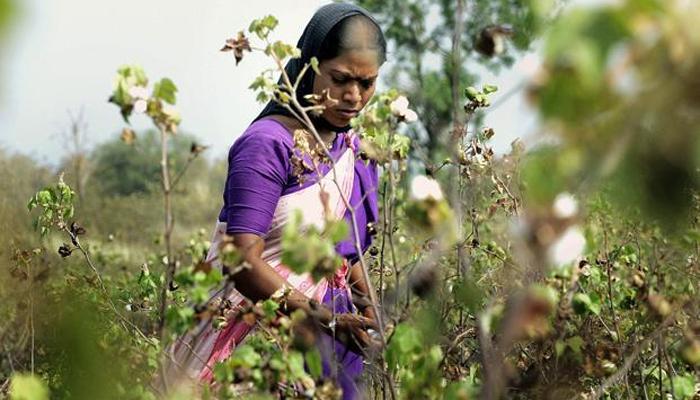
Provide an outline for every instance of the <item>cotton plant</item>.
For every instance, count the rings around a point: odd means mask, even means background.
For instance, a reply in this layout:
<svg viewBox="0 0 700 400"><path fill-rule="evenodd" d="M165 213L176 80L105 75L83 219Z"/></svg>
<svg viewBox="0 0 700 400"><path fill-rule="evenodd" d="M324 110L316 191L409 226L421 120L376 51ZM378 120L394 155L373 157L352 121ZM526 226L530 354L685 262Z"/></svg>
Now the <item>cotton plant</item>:
<svg viewBox="0 0 700 400"><path fill-rule="evenodd" d="M149 117L156 126L172 134L176 133L181 120L179 113L175 107L177 87L169 78L163 78L154 84L152 88L149 88L149 81L143 69L136 65L126 65L119 68L115 77L113 91L109 101L119 107L123 118L127 123L133 114L144 114Z"/></svg>
<svg viewBox="0 0 700 400"><path fill-rule="evenodd" d="M411 180L409 194L406 205L406 214L411 222L409 229L415 238L426 240L437 239L443 249L452 245L456 239L456 229L454 215L445 197L438 181L433 178L423 175L416 175Z"/></svg>
<svg viewBox="0 0 700 400"><path fill-rule="evenodd" d="M408 99L397 91L392 89L384 93L376 94L367 105L362 113L351 121L354 130L358 132L362 138L361 149L366 156L385 166L395 160L405 160L409 154L411 143L411 139L400 131L401 125L415 123L418 119L416 112L410 109Z"/></svg>
<svg viewBox="0 0 700 400"><path fill-rule="evenodd" d="M566 192L562 192L556 196L547 210L532 211L528 214L517 217L513 226L513 232L518 240L524 245L530 257L534 257L534 262L544 270L551 268L558 270L571 268L576 262L583 259L587 243L583 230L579 225L579 208L578 203L574 196Z"/></svg>
<svg viewBox="0 0 700 400"><path fill-rule="evenodd" d="M160 165L161 171L161 189L164 200L163 211L164 215L163 238L165 253L163 260L165 268L165 278L161 288L158 312L159 316L158 331L163 336L167 312L185 312L181 307L168 311L168 305L171 299L167 292L176 290L175 276L178 262L172 239L174 228L174 221L172 205L173 190L177 187L181 177L185 174L192 161L198 157L206 147L193 143L186 164L178 171L173 171L170 160L169 139L177 133L181 120L179 112L175 106L176 102L177 87L173 81L168 78L162 78L151 86L144 70L139 65L126 65L119 68L114 79L113 89L109 102L119 107L121 115L126 123L130 125L130 118L136 115L148 117L160 133L161 155ZM128 125L122 130L121 139L128 145L135 144L136 134Z"/></svg>

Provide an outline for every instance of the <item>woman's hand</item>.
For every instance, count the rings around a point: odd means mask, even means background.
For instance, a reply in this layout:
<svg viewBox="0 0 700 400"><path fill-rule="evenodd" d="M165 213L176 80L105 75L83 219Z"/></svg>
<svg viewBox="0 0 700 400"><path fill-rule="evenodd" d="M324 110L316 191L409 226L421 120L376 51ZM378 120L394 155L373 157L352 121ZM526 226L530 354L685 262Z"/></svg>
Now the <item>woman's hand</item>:
<svg viewBox="0 0 700 400"><path fill-rule="evenodd" d="M360 312L363 316L373 321L374 325L378 326L378 319L371 301L368 295L369 288L363 277L360 264L356 263L350 270L350 285L352 293L352 298L353 304Z"/></svg>
<svg viewBox="0 0 700 400"><path fill-rule="evenodd" d="M365 354L367 350L374 349L381 345L366 331L369 329L377 330L378 326L375 320L364 316L350 313L344 313L335 315L336 325L335 324L336 333L336 337L352 351L359 354Z"/></svg>

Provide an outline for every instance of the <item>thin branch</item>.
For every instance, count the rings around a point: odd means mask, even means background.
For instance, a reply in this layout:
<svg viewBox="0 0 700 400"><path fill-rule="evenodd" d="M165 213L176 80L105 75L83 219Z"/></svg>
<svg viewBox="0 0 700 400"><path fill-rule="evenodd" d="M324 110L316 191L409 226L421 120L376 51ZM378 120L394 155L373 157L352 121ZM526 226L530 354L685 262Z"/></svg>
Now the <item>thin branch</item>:
<svg viewBox="0 0 700 400"><path fill-rule="evenodd" d="M667 316L657 328L642 340L635 345L631 353L625 359L621 368L608 378L597 388L593 392L590 396L582 395L587 400L596 400L602 397L606 391L625 377L642 351L648 347L652 342L660 337L665 329L674 323L677 314L684 306L685 304L675 310ZM663 393L661 381L659 378L660 386L660 393ZM660 365L659 366L659 374L661 374ZM661 344L658 349L662 349Z"/></svg>

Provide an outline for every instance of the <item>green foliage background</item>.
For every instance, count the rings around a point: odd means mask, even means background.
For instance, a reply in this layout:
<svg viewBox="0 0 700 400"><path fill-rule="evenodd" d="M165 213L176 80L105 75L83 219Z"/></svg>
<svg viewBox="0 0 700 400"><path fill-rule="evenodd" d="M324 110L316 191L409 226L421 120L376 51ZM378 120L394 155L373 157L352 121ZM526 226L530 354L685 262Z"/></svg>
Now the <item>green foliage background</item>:
<svg viewBox="0 0 700 400"><path fill-rule="evenodd" d="M380 95L357 124L366 128L367 151L382 164L381 222L367 262L385 314L387 345L365 374L370 398L599 399L697 399L700 376L700 195L700 114L699 109L700 35L695 27L700 10L694 3L630 0L591 9L567 9L556 15L556 2L466 1L469 18L460 42L462 56L493 70L512 63L514 55L529 48L536 34L543 31L543 69L527 90L543 121L546 144L496 157L490 150L491 133L474 111L487 112L486 88L462 91L476 79L461 61L457 80L449 64L457 58L444 39L454 27L451 1L360 1L385 24L397 61L393 82L401 84L403 75L416 85L405 88L423 118L423 131L409 132L419 144L410 148L408 138L395 129L402 120L390 110L399 92ZM66 180L82 190L76 197L76 219L86 230L77 241L77 227L60 224L50 203L33 212L51 216L52 233L40 238L32 229L25 203L37 190L56 182L56 172L26 157L0 151L0 218L8 228L0 232L0 321L2 393L15 398L155 398L153 379L170 338L191 328L199 318L220 327L226 319L202 306L212 288L222 284L222 274L202 263L226 174L225 161L194 160L173 196L177 222L173 241L178 262L177 291L168 294L167 335L157 335L158 293L165 285L164 270L168 264L162 244L162 195L159 188L160 140L155 132L144 132L132 143L116 139L66 159L60 169L70 171L78 159L85 159L83 185L68 174ZM318 376L319 361L312 342L304 341L304 315L279 315L278 297L250 307L244 314L263 328L213 372L219 386L201 393L174 394L186 398L213 395L221 398L287 396L337 398L338 390ZM287 232L286 259L315 274L332 257L320 231L311 239ZM496 24L512 24L511 52L488 56L474 53L484 28ZM161 113L159 100L174 104L174 83L162 79L148 110L155 124L173 134L179 118ZM410 163L420 166L441 185L443 194L417 200L411 188ZM187 163L194 137L180 133L170 137L171 168L176 172ZM552 251L568 233L585 241L566 262L558 262ZM277 22L269 17L255 22L249 30L265 41ZM134 105L125 86L114 101L127 119ZM295 52L282 44L268 42L270 56L286 58ZM252 86L263 96L275 95L274 81L262 79ZM304 240L316 259L289 252ZM430 12L442 18L436 28L425 24ZM464 121L451 120L466 100ZM94 272L79 255L84 251L92 256ZM430 159L415 155L419 146L427 147ZM466 124L464 133L448 135L459 123ZM63 258L54 251L60 247L73 255ZM246 47L240 36L231 46ZM437 54L440 62L426 66ZM331 235L345 232L337 225Z"/></svg>

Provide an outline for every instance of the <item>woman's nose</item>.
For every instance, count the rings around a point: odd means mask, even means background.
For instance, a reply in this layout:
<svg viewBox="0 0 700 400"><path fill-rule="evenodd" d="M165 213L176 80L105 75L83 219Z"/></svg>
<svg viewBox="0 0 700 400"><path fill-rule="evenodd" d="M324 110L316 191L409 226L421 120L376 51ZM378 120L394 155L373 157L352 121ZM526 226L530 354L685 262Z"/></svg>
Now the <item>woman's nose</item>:
<svg viewBox="0 0 700 400"><path fill-rule="evenodd" d="M354 82L349 84L343 95L343 99L345 102L355 104L361 102L362 97L360 92L359 83Z"/></svg>

